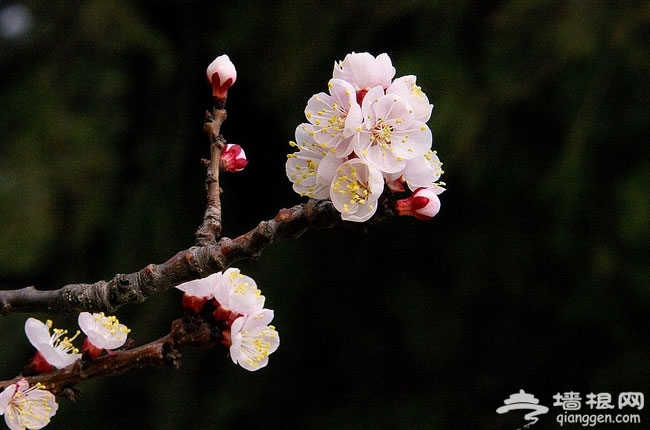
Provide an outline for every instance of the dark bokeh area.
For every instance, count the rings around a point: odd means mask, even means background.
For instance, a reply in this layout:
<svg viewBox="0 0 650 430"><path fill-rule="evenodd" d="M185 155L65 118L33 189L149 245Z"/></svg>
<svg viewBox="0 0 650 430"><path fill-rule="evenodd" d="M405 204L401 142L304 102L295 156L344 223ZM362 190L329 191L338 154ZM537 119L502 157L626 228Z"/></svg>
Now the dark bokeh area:
<svg viewBox="0 0 650 430"><path fill-rule="evenodd" d="M403 217L363 229L310 230L297 241L273 244L258 261L243 261L237 267L257 281L274 313L282 344L266 368L252 374L234 365L221 349L187 351L181 369L144 369L83 384L76 402L62 400L49 429L283 428L288 429L512 429L522 425L522 418L495 413L507 397L523 388L552 409L535 427L556 429L552 395L558 392L602 393L643 392L650 396L650 347L647 341L650 303L650 3L642 2L528 1L393 1L355 2L257 1L36 1L0 2L0 289L34 285L45 290L76 282L93 282L161 262L192 245L205 205L203 157L209 156L201 122L212 101L204 70L216 56L226 52L238 69L238 79L228 96L228 119L221 130L230 142L242 144L251 162L242 173L222 175L224 234L233 238L301 200L283 173L289 146L310 95L325 90L334 62L350 52L389 53L399 76L413 73L435 107L430 125L445 171L441 213L429 223ZM140 345L167 333L171 321L181 315L179 291L169 291L116 312ZM22 331L27 314L0 318L0 380L14 377L34 353ZM76 316L34 315L54 319L56 327L75 327ZM645 408L640 412L645 427L650 420Z"/></svg>

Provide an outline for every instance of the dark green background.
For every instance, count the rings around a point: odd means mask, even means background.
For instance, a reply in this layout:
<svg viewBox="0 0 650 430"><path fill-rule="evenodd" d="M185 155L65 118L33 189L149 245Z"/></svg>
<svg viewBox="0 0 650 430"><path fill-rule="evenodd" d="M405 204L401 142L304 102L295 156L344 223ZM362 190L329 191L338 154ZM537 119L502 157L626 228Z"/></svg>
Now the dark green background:
<svg viewBox="0 0 650 430"><path fill-rule="evenodd" d="M209 156L201 122L211 100L204 69L216 56L226 52L238 68L238 79L228 98L228 119L222 130L229 142L242 144L251 162L243 173L222 176L224 234L233 238L276 214L278 209L300 203L283 171L289 144L310 95L325 90L334 62L350 52L390 53L398 76L414 73L435 107L430 124L445 171L441 213L431 222L402 218L361 231L345 229L310 231L298 240L271 246L258 261L241 262L237 267L257 281L274 313L282 344L265 369L252 374L232 364L221 349L188 351L180 370L146 369L83 384L76 404L63 399L49 429L189 428L386 429L514 429L524 424L521 414L495 414L506 398L524 388L552 410L534 427L556 428L552 394L568 391L586 393L641 391L650 396L650 350L647 340L650 299L650 51L650 3L639 1L276 1L152 2L148 1L26 1L33 15L33 31L20 39L0 39L0 288L57 288L71 282L93 282L160 262L192 244L205 207L201 158ZM170 291L116 312L140 345L167 333L171 321L181 315L179 291ZM14 377L34 352L21 331L27 314L0 319L0 379ZM55 326L74 328L76 316L35 315L55 319ZM650 418L646 409L615 412L639 412L646 426Z"/></svg>

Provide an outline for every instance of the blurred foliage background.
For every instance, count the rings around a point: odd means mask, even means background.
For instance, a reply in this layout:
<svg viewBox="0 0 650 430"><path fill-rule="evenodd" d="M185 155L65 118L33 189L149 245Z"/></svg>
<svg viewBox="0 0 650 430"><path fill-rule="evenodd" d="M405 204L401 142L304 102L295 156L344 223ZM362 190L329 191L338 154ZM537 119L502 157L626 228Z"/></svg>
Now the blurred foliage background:
<svg viewBox="0 0 650 430"><path fill-rule="evenodd" d="M299 201L283 171L287 152L309 96L325 90L334 62L352 51L390 54L399 75L414 74L436 108L429 124L446 171L442 212L430 223L403 218L361 231L345 229L310 231L297 241L273 245L258 260L237 265L256 280L275 315L282 342L267 368L252 374L233 365L221 349L189 351L180 370L146 369L83 384L77 402L62 400L49 429L190 428L385 429L516 428L523 420L494 412L508 396L524 388L552 410L538 425L552 425L561 408L552 408L552 394L568 391L586 393L640 391L650 396L650 349L647 339L650 302L650 51L650 3L642 1L481 1L377 0L372 2L290 1L48 1L0 2L0 289L35 285L46 290L75 282L92 282L161 262L192 244L204 210L204 171L199 160L209 154L201 123L211 100L204 69L218 55L226 52L237 66L238 80L228 99L229 118L222 130L229 142L242 144L251 162L243 173L223 176L224 235L235 237ZM139 345L165 334L171 321L181 315L179 291L171 291L117 311ZM27 314L0 318L0 379L15 377L34 352L21 330ZM35 315L72 329L77 316Z"/></svg>

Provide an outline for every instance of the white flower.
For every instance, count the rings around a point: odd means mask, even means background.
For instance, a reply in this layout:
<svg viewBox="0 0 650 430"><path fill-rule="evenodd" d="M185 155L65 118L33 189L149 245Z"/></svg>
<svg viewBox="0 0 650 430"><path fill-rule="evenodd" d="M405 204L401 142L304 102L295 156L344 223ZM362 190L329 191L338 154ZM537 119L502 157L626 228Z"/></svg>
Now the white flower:
<svg viewBox="0 0 650 430"><path fill-rule="evenodd" d="M178 285L175 287L184 292L182 303L183 309L193 312L197 314L201 312L208 300L212 299L214 296L214 290L219 278L223 275L220 273L215 273L204 278L192 280Z"/></svg>
<svg viewBox="0 0 650 430"><path fill-rule="evenodd" d="M314 139L314 130L311 124L302 124L296 128L296 141L290 144L299 148L297 152L287 155L286 172L288 178L292 181L294 191L303 196L319 199L329 198L330 185L336 169L345 160L337 158L325 143L317 143Z"/></svg>
<svg viewBox="0 0 650 430"><path fill-rule="evenodd" d="M240 314L247 315L251 315L260 311L264 305L265 298L261 293L253 279L240 273L239 269L233 268L228 268L218 280L215 286L214 293L214 297L221 307Z"/></svg>
<svg viewBox="0 0 650 430"><path fill-rule="evenodd" d="M268 356L275 351L276 351L279 345L279 335L274 326L268 325L273 318L273 310L264 309L259 312L250 316L243 316L236 319L231 326L231 338L230 355L233 362L250 371L254 371L266 366L268 363Z"/></svg>
<svg viewBox="0 0 650 430"><path fill-rule="evenodd" d="M46 361L53 366L59 369L65 368L75 362L81 355L71 342L79 335L79 330L71 339L66 336L68 330L54 329L51 336L49 331L52 326L52 321L48 320L47 325L34 318L29 318L25 324L25 332L30 342L41 354Z"/></svg>
<svg viewBox="0 0 650 430"><path fill-rule="evenodd" d="M221 55L214 60L208 67L206 71L207 79L211 83L214 97L226 98L228 89L236 82L237 75L235 67L227 55Z"/></svg>
<svg viewBox="0 0 650 430"><path fill-rule="evenodd" d="M396 79L391 83L390 87L386 90L386 94L394 94L403 97L413 109L414 113L414 118L425 123L430 119L433 107L429 102L428 98L418 85L416 85L416 77L412 75L408 75Z"/></svg>
<svg viewBox="0 0 650 430"><path fill-rule="evenodd" d="M322 144L336 153L337 157L346 157L353 151L350 145L352 136L355 132L355 126L363 120L360 106L356 101L356 93L354 87L349 83L340 79L331 79L328 84L330 94L320 93L311 97L305 110L306 119L314 126L314 139L317 143Z"/></svg>
<svg viewBox="0 0 650 430"><path fill-rule="evenodd" d="M390 57L385 53L379 55L376 58L367 52L359 53L352 53L345 56L343 61L334 62L333 77L347 81L354 87L357 92L357 99L360 104L364 93L376 86L380 86L384 89L388 88L395 73L395 69L392 65Z"/></svg>
<svg viewBox="0 0 650 430"><path fill-rule="evenodd" d="M302 196L307 196L311 198L323 199L328 197L328 193L329 183L320 183L317 179L318 168L322 159L328 154L329 150L326 144L317 144L313 137L314 133L313 127L309 124L302 124L297 127L295 132L296 140L289 142L291 146L300 148L297 152L287 155L286 172L288 178L293 184L293 189Z"/></svg>
<svg viewBox="0 0 650 430"><path fill-rule="evenodd" d="M378 199L382 192L384 185L384 181L380 171L368 165L362 160L356 158L347 161L339 166L336 171L336 175L331 184L330 195L333 204L338 211L342 213L342 218L349 221L362 222L368 220L376 212Z"/></svg>
<svg viewBox="0 0 650 430"><path fill-rule="evenodd" d="M11 430L36 429L40 429L44 427L49 423L52 416L54 416L58 408L54 395L48 391L43 389L42 384L37 384L30 388L28 383L24 378L19 381L5 388L0 394L0 415L4 415L5 421L8 426Z"/></svg>
<svg viewBox="0 0 650 430"><path fill-rule="evenodd" d="M392 173L404 169L407 160L423 155L431 148L432 136L430 129L421 121L416 120L413 110L404 98L393 94L384 94L382 87L375 87L369 91L364 100L362 106L364 121L353 144L355 152L366 161L383 172Z"/></svg>
<svg viewBox="0 0 650 430"><path fill-rule="evenodd" d="M212 299L214 295L214 289L218 281L222 274L218 272L203 278L197 279L180 284L175 287L190 296L208 299Z"/></svg>
<svg viewBox="0 0 650 430"><path fill-rule="evenodd" d="M390 188L397 188L397 191L403 191L403 188L395 187L395 182L406 182L411 190L414 191L419 188L425 188L443 185L437 183L443 173L442 165L435 151L428 150L424 155L407 161L404 169L396 173L388 174L383 174Z"/></svg>
<svg viewBox="0 0 650 430"><path fill-rule="evenodd" d="M231 268L224 272L215 289L214 298L219 303L214 315L218 321L225 321L230 328L223 331L223 343L230 346L230 355L233 362L248 370L254 371L267 365L268 361L268 355L274 352L279 346L279 337L273 326L268 325L273 318L273 311L263 308L264 298L253 280L249 277L241 274L239 269Z"/></svg>
<svg viewBox="0 0 650 430"><path fill-rule="evenodd" d="M118 320L115 316L105 316L104 313L93 313L83 312L79 314L78 323L83 332L87 335L88 339L95 347L110 350L119 348L126 342L128 334L130 331L124 324L120 324Z"/></svg>

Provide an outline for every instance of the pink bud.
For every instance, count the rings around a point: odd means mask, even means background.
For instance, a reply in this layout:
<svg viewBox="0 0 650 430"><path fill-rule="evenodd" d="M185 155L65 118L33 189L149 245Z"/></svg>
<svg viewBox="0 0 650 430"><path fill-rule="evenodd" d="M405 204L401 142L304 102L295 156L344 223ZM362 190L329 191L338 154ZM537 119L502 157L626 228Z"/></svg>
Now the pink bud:
<svg viewBox="0 0 650 430"><path fill-rule="evenodd" d="M428 220L434 217L440 209L441 204L436 191L432 188L417 188L410 197L403 199L397 201L395 207L399 214L405 216L413 216L421 220Z"/></svg>
<svg viewBox="0 0 650 430"><path fill-rule="evenodd" d="M228 56L224 54L216 58L208 67L206 72L208 81L211 83L214 97L223 99L227 97L227 90L235 83L237 75L234 64L230 60Z"/></svg>
<svg viewBox="0 0 650 430"><path fill-rule="evenodd" d="M221 170L232 172L238 172L244 169L248 162L245 153L240 145L234 144L227 144L223 149L221 153L220 162L220 166Z"/></svg>

